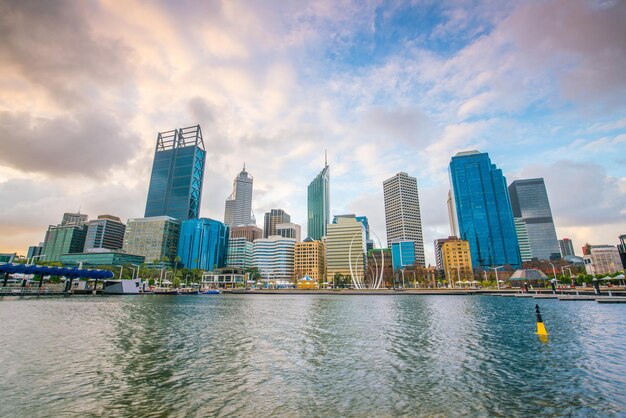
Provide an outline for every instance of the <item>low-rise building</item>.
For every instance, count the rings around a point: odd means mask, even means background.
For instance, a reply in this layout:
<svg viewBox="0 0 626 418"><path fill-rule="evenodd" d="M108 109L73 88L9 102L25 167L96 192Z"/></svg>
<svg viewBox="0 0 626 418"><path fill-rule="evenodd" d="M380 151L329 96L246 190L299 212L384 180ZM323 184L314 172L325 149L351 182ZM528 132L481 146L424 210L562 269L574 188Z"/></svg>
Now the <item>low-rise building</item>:
<svg viewBox="0 0 626 418"><path fill-rule="evenodd" d="M294 277L294 251L296 240L292 238L286 238L279 236L268 236L270 237L255 240L253 244L253 263L258 269L263 278L271 282L284 281L292 281Z"/></svg>
<svg viewBox="0 0 626 418"><path fill-rule="evenodd" d="M463 281L473 281L473 274L469 242L458 238L446 241L442 246L442 251L443 267L447 278L450 282Z"/></svg>
<svg viewBox="0 0 626 418"><path fill-rule="evenodd" d="M609 245L588 245L583 249L585 253L583 256L586 272L592 275L600 275L611 274L622 270L623 267L621 261L620 255L617 247Z"/></svg>
<svg viewBox="0 0 626 418"><path fill-rule="evenodd" d="M44 242L41 259L45 261L60 261L61 254L78 253L83 252L87 229L85 225L77 226L78 225L54 226L50 225L48 229Z"/></svg>
<svg viewBox="0 0 626 418"><path fill-rule="evenodd" d="M207 218L200 218L187 220L182 222L180 232L178 246L178 256L180 259L180 264L187 269L199 269L207 271L211 271L217 268L225 267L228 242L229 227L222 222Z"/></svg>
<svg viewBox="0 0 626 418"><path fill-rule="evenodd" d="M249 241L244 237L239 237L233 238L231 237L228 242L226 262L226 266L230 268L235 268L246 269L253 266L253 243Z"/></svg>
<svg viewBox="0 0 626 418"><path fill-rule="evenodd" d="M352 273L359 277L363 277L364 273L366 257L366 239L365 228L362 222L358 221L355 216L350 217L342 216L336 216L336 223L327 225L326 248L327 277L329 281L337 274L350 278Z"/></svg>
<svg viewBox="0 0 626 418"><path fill-rule="evenodd" d="M104 266L127 265L141 265L146 261L144 256L129 254L120 251L100 250L101 251L93 250L88 252L69 254L64 254L60 256L60 262L66 265L78 265L82 263L83 266Z"/></svg>

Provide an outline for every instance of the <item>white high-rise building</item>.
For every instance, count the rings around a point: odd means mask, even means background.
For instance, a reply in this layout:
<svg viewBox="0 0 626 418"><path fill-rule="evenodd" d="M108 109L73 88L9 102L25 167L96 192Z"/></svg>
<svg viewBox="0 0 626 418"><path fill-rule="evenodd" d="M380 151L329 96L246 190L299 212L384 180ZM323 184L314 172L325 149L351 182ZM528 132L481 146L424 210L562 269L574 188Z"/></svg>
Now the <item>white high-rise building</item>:
<svg viewBox="0 0 626 418"><path fill-rule="evenodd" d="M253 265L258 268L264 280L269 280L270 282L283 281L292 281L294 274L294 252L296 241L294 238L287 238L279 236L268 236L270 237L255 240L253 244Z"/></svg>
<svg viewBox="0 0 626 418"><path fill-rule="evenodd" d="M409 240L414 241L416 261L423 266L425 265L425 260L422 228L417 183L417 179L408 175L407 173L401 172L383 182L386 226L387 238L387 244L389 248L393 242L401 240Z"/></svg>
<svg viewBox="0 0 626 418"><path fill-rule="evenodd" d="M224 223L232 227L243 225L252 225L256 223L252 210L253 177L249 175L245 168L245 163L243 169L233 181L233 191L226 201L225 206L225 212Z"/></svg>
<svg viewBox="0 0 626 418"><path fill-rule="evenodd" d="M296 239L297 242L301 242L301 226L297 224L293 223L281 223L276 225L276 235L279 235L283 237L292 238Z"/></svg>
<svg viewBox="0 0 626 418"><path fill-rule="evenodd" d="M349 277L353 274L358 277L362 277L364 273L366 258L366 237L365 226L353 216L349 217L340 216L336 218L336 223L327 225L326 246L327 280L332 281L335 274L339 273L344 276Z"/></svg>

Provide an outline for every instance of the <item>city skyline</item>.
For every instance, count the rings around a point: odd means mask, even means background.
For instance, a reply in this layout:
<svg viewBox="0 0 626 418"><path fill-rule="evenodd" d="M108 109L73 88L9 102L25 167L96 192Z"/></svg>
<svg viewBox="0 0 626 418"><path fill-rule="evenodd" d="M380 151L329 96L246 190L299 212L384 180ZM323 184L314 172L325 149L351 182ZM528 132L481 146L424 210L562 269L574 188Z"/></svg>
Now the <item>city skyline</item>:
<svg viewBox="0 0 626 418"><path fill-rule="evenodd" d="M626 76L622 70L625 54L624 3L550 2L457 3L388 5L322 2L303 4L211 4L187 6L58 3L53 5L10 4L0 20L6 31L0 62L7 83L0 90L0 124L11 135L4 138L0 166L0 251L26 253L27 246L42 242L47 226L57 224L59 215L79 209L91 217L107 212L126 220L143 216L157 131L200 123L208 155L200 216L221 220L233 176L245 162L255 177L254 214L282 207L296 224L306 227L306 185L320 171L322 149L328 149L333 172L330 214L355 213L367 216L372 230L386 242L381 182L403 170L418 178L425 243L449 235L446 200L448 190L447 163L458 152L480 148L502 169L509 183L518 179L545 178L558 239L569 237L577 249L586 244L616 244L625 227L626 177L622 148L626 139ZM432 245L425 245L426 263L435 264Z"/></svg>

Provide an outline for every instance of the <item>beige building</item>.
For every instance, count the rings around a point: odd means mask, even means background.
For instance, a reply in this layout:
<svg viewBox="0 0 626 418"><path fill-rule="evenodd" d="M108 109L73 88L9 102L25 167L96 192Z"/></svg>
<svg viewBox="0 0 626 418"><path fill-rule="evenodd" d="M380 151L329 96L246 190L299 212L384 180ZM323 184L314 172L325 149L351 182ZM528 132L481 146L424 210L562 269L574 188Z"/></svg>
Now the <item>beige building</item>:
<svg viewBox="0 0 626 418"><path fill-rule="evenodd" d="M473 275L470 251L469 246L469 242L467 241L456 238L450 238L442 244L441 248L443 267L447 279L451 282L462 281L466 280L469 281L473 280Z"/></svg>
<svg viewBox="0 0 626 418"><path fill-rule="evenodd" d="M324 277L326 270L326 248L325 243L308 238L301 242L297 242L295 245L295 252L294 269L296 278L299 279L307 275L316 282L323 282L328 280Z"/></svg>
<svg viewBox="0 0 626 418"><path fill-rule="evenodd" d="M336 217L337 223L327 225L326 248L327 278L330 282L337 272L347 277L351 277L350 266L350 255L354 274L362 277L364 273L366 254L366 237L364 225L353 217L340 217ZM350 252L351 243L352 247Z"/></svg>
<svg viewBox="0 0 626 418"><path fill-rule="evenodd" d="M237 238L242 237L246 238L249 242L253 242L257 239L263 238L263 232L260 228L255 225L248 225L244 226L237 226L230 228L230 238Z"/></svg>
<svg viewBox="0 0 626 418"><path fill-rule="evenodd" d="M166 261L166 263L172 263L177 255L177 250L180 228L180 221L167 216L152 217L129 219L125 231L123 247L123 251L127 253L144 256L146 263L157 263L160 261Z"/></svg>
<svg viewBox="0 0 626 418"><path fill-rule="evenodd" d="M583 249L585 253L583 257L587 274L596 275L602 275L611 274L622 270L622 264L618 249L616 246L606 245L593 245Z"/></svg>

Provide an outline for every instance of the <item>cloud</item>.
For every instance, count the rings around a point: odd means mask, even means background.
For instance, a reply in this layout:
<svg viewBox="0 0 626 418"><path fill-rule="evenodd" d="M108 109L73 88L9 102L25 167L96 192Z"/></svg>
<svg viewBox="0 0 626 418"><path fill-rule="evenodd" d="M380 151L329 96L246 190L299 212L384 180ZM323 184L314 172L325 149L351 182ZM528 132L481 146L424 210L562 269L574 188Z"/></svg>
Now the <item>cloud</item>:
<svg viewBox="0 0 626 418"><path fill-rule="evenodd" d="M45 173L60 177L80 175L95 178L103 177L113 168L123 166L129 159L134 158L138 149L135 137L120 120L111 115L97 112L93 110L74 114L74 116L60 117L50 119L23 113L16 114L7 112L0 112L0 128L5 134L2 141L6 145L0 155L0 163L27 173Z"/></svg>

